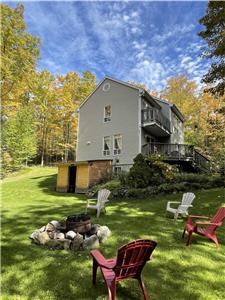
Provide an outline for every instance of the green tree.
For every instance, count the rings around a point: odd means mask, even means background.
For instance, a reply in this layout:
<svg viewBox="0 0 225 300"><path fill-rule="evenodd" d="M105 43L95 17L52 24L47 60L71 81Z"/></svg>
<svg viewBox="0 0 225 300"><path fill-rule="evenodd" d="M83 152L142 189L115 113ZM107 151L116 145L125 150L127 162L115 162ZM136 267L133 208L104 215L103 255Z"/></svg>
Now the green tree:
<svg viewBox="0 0 225 300"><path fill-rule="evenodd" d="M210 68L203 78L203 82L212 85L207 89L214 94L218 94L220 96L224 95L225 91L225 1L209 1L206 15L198 21L206 28L203 31L199 32L199 36L203 38L207 42L208 46L205 50L203 54L205 57L211 59L212 63Z"/></svg>
<svg viewBox="0 0 225 300"><path fill-rule="evenodd" d="M16 119L9 119L8 122L3 125L2 132L2 163L3 171L11 170L15 170L19 168L24 164L28 164L29 160L35 156L37 151L36 136L36 132L35 128L33 112L29 106L25 106L20 108L16 115Z"/></svg>

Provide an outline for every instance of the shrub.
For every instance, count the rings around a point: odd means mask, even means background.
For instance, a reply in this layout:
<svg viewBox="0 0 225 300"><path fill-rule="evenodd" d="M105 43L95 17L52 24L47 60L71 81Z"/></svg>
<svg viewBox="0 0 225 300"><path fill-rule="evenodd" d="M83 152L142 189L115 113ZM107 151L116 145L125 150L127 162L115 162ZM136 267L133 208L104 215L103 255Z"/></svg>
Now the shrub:
<svg viewBox="0 0 225 300"><path fill-rule="evenodd" d="M150 167L153 172L153 176L151 182L154 183L170 182L171 181L174 179L177 172L177 168L176 167L162 161L158 160L155 161L150 161L148 162Z"/></svg>
<svg viewBox="0 0 225 300"><path fill-rule="evenodd" d="M111 170L107 170L103 172L102 171L100 183L105 183L112 180L116 178L116 174Z"/></svg>
<svg viewBox="0 0 225 300"><path fill-rule="evenodd" d="M225 181L224 177L219 174L210 174L212 175L204 174L199 174L185 173L181 173L175 175L174 181L179 183L180 182L184 182L188 183L192 186L199 186L203 188L207 186L210 187L216 187L225 186Z"/></svg>
<svg viewBox="0 0 225 300"><path fill-rule="evenodd" d="M122 172L118 174L118 178L122 186L128 186L129 184L129 173L124 171L122 171Z"/></svg>
<svg viewBox="0 0 225 300"><path fill-rule="evenodd" d="M128 175L128 185L136 188L143 188L148 186L149 184L152 173L143 155L142 154L138 154L134 159L134 164L131 168Z"/></svg>

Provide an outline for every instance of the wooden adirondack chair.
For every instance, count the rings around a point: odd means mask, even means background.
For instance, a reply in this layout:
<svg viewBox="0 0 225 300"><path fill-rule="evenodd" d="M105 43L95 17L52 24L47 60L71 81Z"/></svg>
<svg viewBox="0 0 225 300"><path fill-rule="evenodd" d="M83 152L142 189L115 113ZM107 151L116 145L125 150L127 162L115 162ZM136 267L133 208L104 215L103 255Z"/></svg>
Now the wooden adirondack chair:
<svg viewBox="0 0 225 300"><path fill-rule="evenodd" d="M118 249L117 257L112 259L105 259L103 255L97 250L92 250L90 254L93 258L93 284L96 285L96 278L97 268L100 267L102 275L104 279L108 289L108 300L116 300L116 283L127 278L133 278L138 280L142 290L145 300L148 300L146 289L143 281L141 277L141 273L144 266L147 261L150 260L151 255L157 244L155 241L147 240L137 240L127 244L123 246Z"/></svg>
<svg viewBox="0 0 225 300"><path fill-rule="evenodd" d="M193 232L203 236L210 239L215 242L216 245L219 246L219 243L215 232L217 228L221 226L223 221L225 218L225 207L220 207L217 211L214 217L210 219L209 217L203 216L197 216L191 215L189 216L184 229L182 237L184 237L186 230L188 233L188 237L186 245L190 245ZM206 222L197 222L193 223L193 219L206 219L210 220Z"/></svg>
<svg viewBox="0 0 225 300"><path fill-rule="evenodd" d="M188 216L188 208L193 206L191 205L195 197L195 195L196 194L188 192L190 193L184 193L182 197L182 201L180 202L173 201L169 201L167 204L166 211L168 211L174 214L174 219L176 220L178 218L179 214L187 214ZM179 204L177 208L173 208L169 205L174 204L174 203Z"/></svg>
<svg viewBox="0 0 225 300"><path fill-rule="evenodd" d="M106 189L103 189L98 192L98 196L97 199L89 199L87 200L86 211L85 211L87 214L87 209L93 209L97 210L97 219L100 215L100 213L103 208L105 211L105 203L109 202L108 198L111 192L110 191ZM92 201L94 200L98 202L94 205L90 204L91 200Z"/></svg>

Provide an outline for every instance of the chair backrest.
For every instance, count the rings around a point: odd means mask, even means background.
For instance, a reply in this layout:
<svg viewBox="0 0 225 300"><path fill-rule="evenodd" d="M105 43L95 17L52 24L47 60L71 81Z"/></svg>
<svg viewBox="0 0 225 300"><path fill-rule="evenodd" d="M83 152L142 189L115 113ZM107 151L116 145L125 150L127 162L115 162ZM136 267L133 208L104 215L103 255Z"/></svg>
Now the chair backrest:
<svg viewBox="0 0 225 300"><path fill-rule="evenodd" d="M213 218L209 221L212 223L222 223L225 218L225 207L220 207L217 211ZM205 230L207 233L211 233L215 231L220 225L208 225Z"/></svg>
<svg viewBox="0 0 225 300"><path fill-rule="evenodd" d="M108 198L111 192L110 191L106 189L103 189L99 191L98 194L98 200L97 202L99 206L104 205L105 202Z"/></svg>
<svg viewBox="0 0 225 300"><path fill-rule="evenodd" d="M182 204L185 205L191 205L191 204L193 201L195 197L195 194L190 192L186 193L184 193L182 197L182 199L181 206Z"/></svg>
<svg viewBox="0 0 225 300"><path fill-rule="evenodd" d="M113 269L115 273L118 280L130 277L137 277L140 275L145 264L150 258L151 255L157 244L155 241L149 240L138 240L131 242L126 245L123 246L118 249L116 265Z"/></svg>

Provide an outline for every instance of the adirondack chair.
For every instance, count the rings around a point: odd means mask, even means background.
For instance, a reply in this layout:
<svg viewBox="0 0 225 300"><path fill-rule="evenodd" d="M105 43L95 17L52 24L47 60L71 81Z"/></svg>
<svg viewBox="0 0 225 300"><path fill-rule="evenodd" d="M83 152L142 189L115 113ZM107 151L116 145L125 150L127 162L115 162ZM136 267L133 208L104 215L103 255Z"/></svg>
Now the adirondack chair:
<svg viewBox="0 0 225 300"><path fill-rule="evenodd" d="M143 281L141 277L141 273L144 266L147 261L151 259L151 255L157 244L155 241L149 240L137 240L127 244L123 246L118 249L117 257L112 259L107 259L97 250L92 250L90 254L93 258L93 284L96 285L96 278L97 268L100 267L102 275L105 281L108 291L108 300L116 300L116 283L127 278L137 279L141 287L145 300L148 300L146 289Z"/></svg>
<svg viewBox="0 0 225 300"><path fill-rule="evenodd" d="M178 218L179 214L187 214L188 216L188 208L193 206L191 205L195 197L195 195L196 194L188 192L190 193L184 193L182 197L182 201L180 202L173 201L169 201L167 204L166 211L170 212L174 214L174 218L175 220ZM170 205L173 204L179 204L177 208L172 208Z"/></svg>
<svg viewBox="0 0 225 300"><path fill-rule="evenodd" d="M219 244L219 243L215 232L217 228L221 226L223 221L225 218L225 207L220 207L217 211L214 217L210 219L209 217L203 216L197 216L191 215L189 216L184 229L182 237L184 237L186 230L188 233L188 237L186 245L190 245L193 232L203 236L210 239L215 242L215 243L218 248ZM194 222L193 224L193 219L198 219L202 220L207 219L209 220L205 222L199 221L201 222Z"/></svg>
<svg viewBox="0 0 225 300"><path fill-rule="evenodd" d="M98 196L97 199L88 199L87 202L86 208L86 212L87 214L87 209L93 209L97 210L97 219L100 215L100 213L103 208L105 211L105 203L109 202L108 198L111 192L110 191L106 189L103 189L98 192ZM89 203L94 200L98 202L94 205Z"/></svg>

